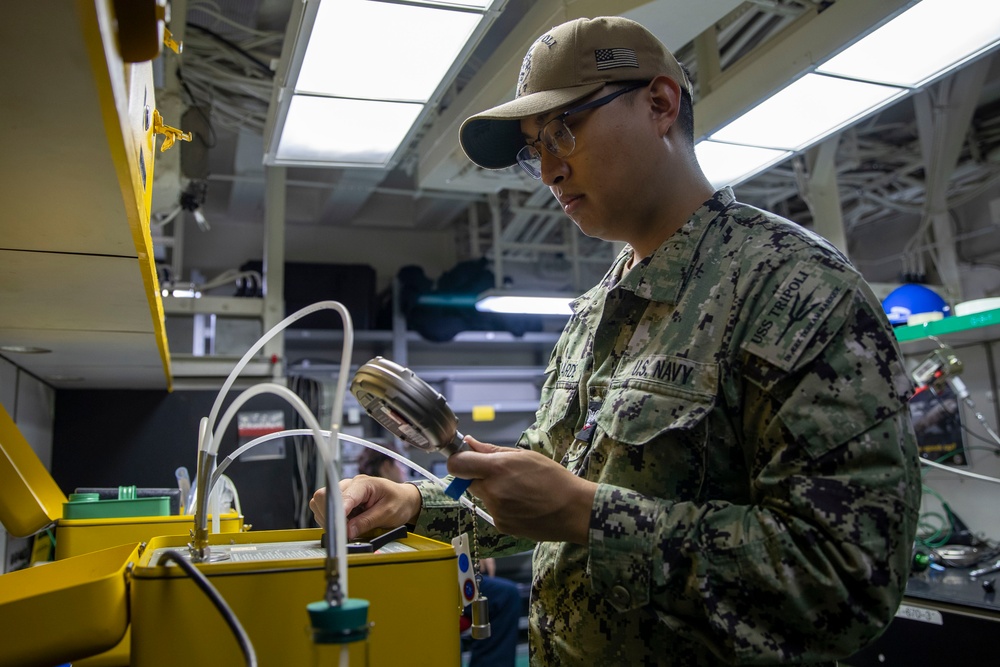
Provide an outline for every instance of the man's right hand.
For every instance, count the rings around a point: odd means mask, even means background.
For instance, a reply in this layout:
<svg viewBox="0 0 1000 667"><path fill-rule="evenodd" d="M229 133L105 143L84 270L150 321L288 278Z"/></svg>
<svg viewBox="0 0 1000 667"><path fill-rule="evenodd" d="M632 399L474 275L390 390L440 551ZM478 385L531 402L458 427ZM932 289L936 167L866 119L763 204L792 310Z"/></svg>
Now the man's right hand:
<svg viewBox="0 0 1000 667"><path fill-rule="evenodd" d="M347 517L347 539L351 540L376 528L394 528L404 524L414 524L422 508L422 500L419 491L414 484L406 483L397 483L381 478L359 475L353 478L341 480L339 484L343 500L344 510ZM316 520L320 526L325 526L326 508L326 487L315 492L309 504Z"/></svg>

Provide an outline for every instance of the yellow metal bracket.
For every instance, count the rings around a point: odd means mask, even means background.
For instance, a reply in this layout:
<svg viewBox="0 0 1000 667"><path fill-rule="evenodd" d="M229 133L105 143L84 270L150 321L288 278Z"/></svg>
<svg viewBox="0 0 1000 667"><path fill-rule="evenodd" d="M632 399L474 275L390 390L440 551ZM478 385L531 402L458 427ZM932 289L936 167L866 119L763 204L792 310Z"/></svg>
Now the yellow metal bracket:
<svg viewBox="0 0 1000 667"><path fill-rule="evenodd" d="M185 133L178 129L164 124L162 116L158 111L154 109L153 116L153 129L154 133L164 135L164 140L159 151L165 152L178 140L191 142L194 135L190 132Z"/></svg>
<svg viewBox="0 0 1000 667"><path fill-rule="evenodd" d="M164 38L163 43L175 53L177 54L181 54L183 50L183 42L178 42L174 40L172 34L169 29L165 27L164 30Z"/></svg>

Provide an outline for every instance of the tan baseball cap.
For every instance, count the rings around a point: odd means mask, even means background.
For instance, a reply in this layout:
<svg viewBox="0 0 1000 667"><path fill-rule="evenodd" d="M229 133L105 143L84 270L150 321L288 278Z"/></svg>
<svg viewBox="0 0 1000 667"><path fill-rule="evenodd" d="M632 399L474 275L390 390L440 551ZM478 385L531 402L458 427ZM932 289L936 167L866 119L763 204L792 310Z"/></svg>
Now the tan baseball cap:
<svg viewBox="0 0 1000 667"><path fill-rule="evenodd" d="M651 80L660 74L669 76L690 93L691 85L686 73L669 50L640 23L620 17L598 17L593 19L581 18L556 26L537 39L525 55L518 78L515 99L468 118L460 127L460 143L468 158L483 168L500 169L516 164L516 154L525 143L520 127L521 119L551 112L586 97L610 82Z"/></svg>

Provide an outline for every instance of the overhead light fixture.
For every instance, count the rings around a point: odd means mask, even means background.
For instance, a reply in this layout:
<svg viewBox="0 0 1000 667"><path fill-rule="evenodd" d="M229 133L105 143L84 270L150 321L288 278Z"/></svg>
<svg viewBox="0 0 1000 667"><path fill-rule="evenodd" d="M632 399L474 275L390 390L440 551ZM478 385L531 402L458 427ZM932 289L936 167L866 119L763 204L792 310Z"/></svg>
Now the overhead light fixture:
<svg viewBox="0 0 1000 667"><path fill-rule="evenodd" d="M817 68L817 72L914 88L920 87L987 52L1000 41L1000 3L995 0L923 0L899 16L855 43Z"/></svg>
<svg viewBox="0 0 1000 667"><path fill-rule="evenodd" d="M696 144L696 154L706 157L703 168L712 185L735 185L750 178L795 152L802 151L932 82L1000 45L1000 3L995 0L922 0L848 44L837 53L812 67L790 83ZM738 147L762 151L757 153L739 151Z"/></svg>
<svg viewBox="0 0 1000 667"><path fill-rule="evenodd" d="M723 186L741 182L750 176L765 170L791 156L791 151L738 145L706 140L698 143L695 149L698 161L713 187L717 189Z"/></svg>
<svg viewBox="0 0 1000 667"><path fill-rule="evenodd" d="M42 354L51 353L52 350L35 346L19 345L0 345L0 352L23 354Z"/></svg>
<svg viewBox="0 0 1000 667"><path fill-rule="evenodd" d="M907 93L905 89L816 74L806 74L710 136L711 140L772 149L800 150L845 127Z"/></svg>
<svg viewBox="0 0 1000 667"><path fill-rule="evenodd" d="M383 165L387 163L414 123L423 105L408 103L391 103L367 100L296 95L291 100L284 130L279 140L276 159L300 162L317 162L330 161L345 164ZM318 127L324 128L323 132L316 132Z"/></svg>
<svg viewBox="0 0 1000 667"><path fill-rule="evenodd" d="M174 288L172 289L165 289L161 290L161 294L163 297L186 298L202 298L202 293L192 288L190 289L182 289Z"/></svg>
<svg viewBox="0 0 1000 667"><path fill-rule="evenodd" d="M485 291L478 296L475 306L478 311L508 314L523 314L569 316L573 313L570 304L577 297L550 292L540 292L507 290L503 289L494 289Z"/></svg>
<svg viewBox="0 0 1000 667"><path fill-rule="evenodd" d="M495 17L489 10L494 0L306 0L296 6L285 42L292 45L284 52L265 132L265 163L275 165L365 167L388 168L395 163L401 146L414 134L421 120L441 93L444 84L460 66Z"/></svg>

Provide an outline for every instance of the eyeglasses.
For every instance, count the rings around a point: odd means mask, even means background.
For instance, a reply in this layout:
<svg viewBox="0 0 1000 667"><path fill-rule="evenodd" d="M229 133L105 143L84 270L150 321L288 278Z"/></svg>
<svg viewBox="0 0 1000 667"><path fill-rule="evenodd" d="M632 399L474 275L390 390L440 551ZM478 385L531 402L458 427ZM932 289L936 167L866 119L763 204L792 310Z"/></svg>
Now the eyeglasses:
<svg viewBox="0 0 1000 667"><path fill-rule="evenodd" d="M584 111L604 106L620 96L648 85L646 81L632 85L592 101L565 111L559 114L545 123L539 132L535 140L528 143L519 150L516 156L517 162L528 175L535 179L541 179L541 155L537 146L540 142L554 157L565 158L572 154L576 147L576 139L564 121L569 116Z"/></svg>

